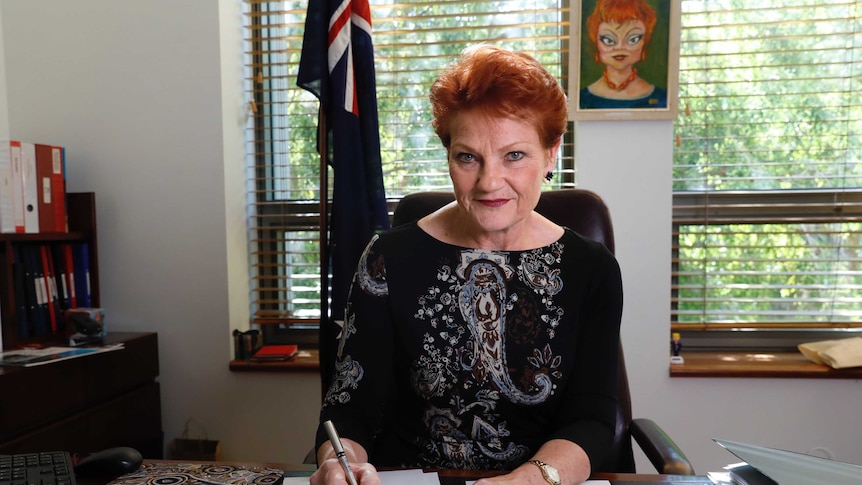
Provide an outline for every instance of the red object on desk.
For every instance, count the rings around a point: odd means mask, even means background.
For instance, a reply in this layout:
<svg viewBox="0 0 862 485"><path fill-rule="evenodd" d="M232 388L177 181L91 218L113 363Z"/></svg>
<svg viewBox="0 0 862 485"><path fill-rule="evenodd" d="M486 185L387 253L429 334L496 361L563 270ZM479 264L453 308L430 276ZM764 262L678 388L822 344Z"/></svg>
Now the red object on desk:
<svg viewBox="0 0 862 485"><path fill-rule="evenodd" d="M298 351L298 345L290 344L292 345L265 345L252 355L251 360L256 361L274 361L287 360L295 356Z"/></svg>

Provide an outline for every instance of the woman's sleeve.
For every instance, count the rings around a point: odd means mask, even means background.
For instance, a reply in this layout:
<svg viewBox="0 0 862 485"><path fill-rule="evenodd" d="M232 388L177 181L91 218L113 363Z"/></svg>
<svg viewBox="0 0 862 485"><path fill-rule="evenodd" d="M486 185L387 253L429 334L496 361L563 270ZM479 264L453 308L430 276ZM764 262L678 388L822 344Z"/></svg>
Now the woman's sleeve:
<svg viewBox="0 0 862 485"><path fill-rule="evenodd" d="M331 386L326 392L321 410L320 421L332 420L341 437L357 441L370 455L373 445L373 440L380 427L382 413L392 378L392 337L391 320L388 307L388 287L383 256L381 252L379 239L375 235L363 253L352 282L336 355L337 359ZM329 438L320 425L317 432L315 450Z"/></svg>
<svg viewBox="0 0 862 485"><path fill-rule="evenodd" d="M573 377L566 387L563 407L566 411L559 416L559 427L551 437L566 439L580 445L587 454L593 467L597 466L603 461L612 441L615 427L618 392L618 369L619 335L623 298L620 268L615 258L606 250L604 255L598 254L594 261L599 261L589 279L583 286L584 293L578 297L582 307L580 326L574 357Z"/></svg>

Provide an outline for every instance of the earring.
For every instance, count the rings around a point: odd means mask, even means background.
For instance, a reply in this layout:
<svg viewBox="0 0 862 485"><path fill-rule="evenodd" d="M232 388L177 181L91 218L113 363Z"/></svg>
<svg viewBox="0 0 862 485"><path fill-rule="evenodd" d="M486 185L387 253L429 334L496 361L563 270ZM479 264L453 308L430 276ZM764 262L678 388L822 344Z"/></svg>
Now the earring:
<svg viewBox="0 0 862 485"><path fill-rule="evenodd" d="M546 172L546 173L544 177L545 179L546 180L550 182L553 178L554 177L554 173L551 171Z"/></svg>

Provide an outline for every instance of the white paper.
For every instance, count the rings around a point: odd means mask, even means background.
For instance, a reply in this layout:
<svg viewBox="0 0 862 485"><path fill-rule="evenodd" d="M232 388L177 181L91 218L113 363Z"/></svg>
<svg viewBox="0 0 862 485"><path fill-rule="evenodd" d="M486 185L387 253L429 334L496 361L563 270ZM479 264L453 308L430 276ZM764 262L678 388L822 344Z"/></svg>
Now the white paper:
<svg viewBox="0 0 862 485"><path fill-rule="evenodd" d="M11 366L28 367L49 364L55 362L92 354L116 350L123 348L123 343L114 345L99 347L49 347L37 349L32 349L28 348L3 352L0 352L0 366Z"/></svg>
<svg viewBox="0 0 862 485"><path fill-rule="evenodd" d="M433 472L423 473L422 470L399 470L397 471L385 471L379 472L380 477L383 485L439 485L439 478L438 474ZM309 477L284 477L283 485L309 485ZM611 485L609 481L605 480L587 480L584 485ZM465 485L471 485L476 481L467 481Z"/></svg>
<svg viewBox="0 0 862 485"><path fill-rule="evenodd" d="M611 482L606 480L588 480L585 482L583 482L583 485L611 485ZM475 481L468 481L467 480L466 485L471 485L475 483Z"/></svg>
<svg viewBox="0 0 862 485"><path fill-rule="evenodd" d="M412 469L409 470L382 471L378 473L381 479L382 485L440 485L438 473L434 472L425 473L420 469ZM309 477L284 477L283 485L309 485Z"/></svg>

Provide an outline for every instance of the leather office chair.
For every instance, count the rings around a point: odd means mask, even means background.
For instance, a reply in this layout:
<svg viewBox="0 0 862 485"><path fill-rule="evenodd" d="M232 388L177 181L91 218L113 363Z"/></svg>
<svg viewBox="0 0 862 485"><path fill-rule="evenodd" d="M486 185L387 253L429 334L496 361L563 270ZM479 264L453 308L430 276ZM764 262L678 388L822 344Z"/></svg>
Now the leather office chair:
<svg viewBox="0 0 862 485"><path fill-rule="evenodd" d="M695 475L692 465L672 439L652 420L644 418L632 419L631 399L622 346L620 342L619 361L617 421L611 453L606 461L592 472L635 473L635 465L632 444L632 437L659 473L683 475ZM557 224L567 227L586 237L603 243L611 252L615 251L613 229L608 208L598 194L582 189L565 189L543 192L536 208L538 212ZM393 218L393 226L405 224L419 219L454 200L454 194L445 192L422 192L406 196L397 204Z"/></svg>

